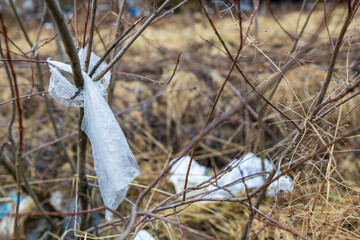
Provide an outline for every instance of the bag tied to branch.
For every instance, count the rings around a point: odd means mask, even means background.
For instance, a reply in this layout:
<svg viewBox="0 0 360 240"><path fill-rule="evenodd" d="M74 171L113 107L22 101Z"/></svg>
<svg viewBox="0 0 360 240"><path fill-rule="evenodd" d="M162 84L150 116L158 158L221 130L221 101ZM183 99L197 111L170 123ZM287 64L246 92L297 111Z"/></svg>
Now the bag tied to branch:
<svg viewBox="0 0 360 240"><path fill-rule="evenodd" d="M110 73L105 74L101 80L95 82L83 71L84 86L78 95L73 100L72 98L78 90L60 71L62 71L68 74L72 74L71 66L66 64L48 59L48 63L51 73L49 88L50 95L57 101L69 107L84 107L84 117L81 128L87 135L91 142L95 168L101 192L105 205L111 209L116 210L125 197L130 183L135 178L140 174L139 168L136 160L116 119L107 102L107 90L110 80ZM89 64L89 73L100 58L92 52ZM82 69L85 62L86 49L79 50L79 58ZM95 72L94 77L104 69L107 65L103 62ZM110 211L106 211L106 220L112 220L112 214Z"/></svg>

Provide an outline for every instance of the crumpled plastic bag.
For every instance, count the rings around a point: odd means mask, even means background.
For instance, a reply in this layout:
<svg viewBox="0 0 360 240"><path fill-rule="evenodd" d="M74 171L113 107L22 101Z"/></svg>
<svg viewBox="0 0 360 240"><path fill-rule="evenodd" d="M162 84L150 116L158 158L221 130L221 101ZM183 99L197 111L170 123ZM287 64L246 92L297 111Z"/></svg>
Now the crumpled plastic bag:
<svg viewBox="0 0 360 240"><path fill-rule="evenodd" d="M247 177L245 181L247 189L255 189L260 187L265 183L263 175L248 177L254 174L261 173L262 171L262 160L253 153L249 152L240 159L242 160L237 159L233 160L229 165L229 169L232 169L221 177L217 182L219 188L215 185L210 185L207 190L219 189L211 195L224 196L228 197L231 195L226 191L221 188L225 188L235 194L245 190L245 184L241 181L227 187L223 187L238 180L242 178ZM293 183L291 178L286 176L281 176L278 180L270 184L267 193L268 196L274 196L278 190L279 191L292 192L293 188ZM264 161L265 167L265 171L270 172L274 169L273 165L269 160L265 158ZM269 174L265 174L266 178Z"/></svg>
<svg viewBox="0 0 360 240"><path fill-rule="evenodd" d="M136 235L134 239L132 240L155 240L155 238L147 231L143 229L141 229Z"/></svg>
<svg viewBox="0 0 360 240"><path fill-rule="evenodd" d="M184 189L185 179L187 171L190 162L191 156L184 156L178 161L174 164L170 170L171 175L169 177L169 181L174 185L176 193L181 193ZM206 182L212 176L208 176L207 173L208 169L205 167L199 164L194 160L192 162L189 174L187 186L190 187L197 187L201 183ZM203 191L201 190L196 190L188 193L187 196L193 196ZM170 164L171 164L177 159L173 159Z"/></svg>
<svg viewBox="0 0 360 240"><path fill-rule="evenodd" d="M11 237L14 233L15 217L13 216L6 215L4 214L12 213L16 210L15 209L17 201L17 195L15 191L11 191L13 192L10 192L8 198L1 198L0 203L4 201L4 204L0 204L0 229L1 239L10 239ZM18 214L25 214L30 212L36 209L35 203L34 203L33 199L29 196L20 196L20 201ZM26 216L25 218L20 218L19 221L19 229L21 229L21 227L26 220Z"/></svg>
<svg viewBox="0 0 360 240"><path fill-rule="evenodd" d="M50 95L57 101L62 104L68 107L84 107L84 94L82 90L80 94L73 99L71 99L75 94L78 90L70 81L61 74L59 70L72 74L72 69L70 65L48 59L48 61L51 73L49 88L48 90ZM107 88L110 82L111 75L109 71L98 81L94 82L94 84L101 94L106 100L107 97ZM89 73L100 59L100 57L96 56L92 51L89 63L89 67L88 71ZM83 70L86 56L86 48L82 49L78 52L81 67ZM105 62L102 62L95 72L93 76L95 76L108 66ZM85 74L87 77L87 74L83 72L83 76Z"/></svg>
<svg viewBox="0 0 360 240"><path fill-rule="evenodd" d="M84 117L81 128L87 135L91 141L95 168L101 192L105 205L111 209L116 210L125 197L128 187L132 180L140 174L139 168L135 158L117 121L106 100L106 89L110 80L110 75L105 75L99 82L94 82L85 72L81 72L84 78L84 88L74 100L71 99L78 90L61 74L59 70L72 74L71 66L60 62L48 60L50 70L52 74L50 79L49 92L52 97L59 102L67 106L80 107L84 107ZM89 67L89 73L100 58L92 52ZM86 49L82 49L78 52L81 65L83 67L85 60ZM95 73L94 76L106 67L106 63L102 63ZM106 211L106 220L112 220L112 214L110 211Z"/></svg>
<svg viewBox="0 0 360 240"><path fill-rule="evenodd" d="M203 189L189 192L187 196L192 196L203 192L214 191L207 196L209 197L231 197L228 191L229 191L236 195L246 190L243 182L237 180L247 177L245 182L248 189L255 189L262 186L265 183L263 175L248 177L248 176L262 172L261 164L262 160L254 154L250 152L243 156L240 161L239 159L235 159L229 164L228 168L231 169L224 174L217 180L217 184L213 184ZM182 192L184 188L185 179L190 160L190 156L185 156L175 163L170 170L170 174L169 181L174 185L176 193ZM204 167L197 163L195 158L191 164L188 181L188 187L196 187L203 183L208 181L212 178L208 173L212 174L212 169ZM267 194L269 196L274 196L279 191L292 192L294 188L292 178L285 176L281 176L278 180L270 184ZM275 168L268 159L264 159L265 167L265 171L270 172ZM238 181L237 184L233 182ZM176 160L175 158L171 163Z"/></svg>

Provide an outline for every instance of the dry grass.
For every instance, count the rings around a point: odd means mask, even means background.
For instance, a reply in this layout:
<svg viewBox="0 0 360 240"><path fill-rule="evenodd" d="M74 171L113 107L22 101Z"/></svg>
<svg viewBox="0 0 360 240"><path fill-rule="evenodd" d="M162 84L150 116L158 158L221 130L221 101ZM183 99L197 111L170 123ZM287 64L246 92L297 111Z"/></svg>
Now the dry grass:
<svg viewBox="0 0 360 240"><path fill-rule="evenodd" d="M119 112L118 119L139 164L142 174L134 182L127 197L135 202L140 191L150 184L167 165L201 130L211 109L216 94L231 65L231 60L216 47L223 48L202 13L172 15L146 30L120 61L119 71L130 74L116 75L115 99L112 108L115 113ZM357 149L359 142L357 135L338 143L325 154L318 155L289 174L295 184L294 191L289 194L280 193L274 208L275 197L266 197L259 209L267 215L275 208L272 218L286 227L312 239L360 239L359 172L358 156L353 153L337 153L332 151ZM267 157L275 163L278 159L280 152L290 145L291 138L281 143L296 129L287 121L280 117L278 113L267 107L264 112L265 134L265 148L261 150L259 122L253 116L247 117L244 111L235 114L202 141L195 153L195 159L209 167L213 161L217 173L241 151L260 153L264 149ZM326 29L322 29L305 59L300 59L297 67L286 74L272 99L273 103L299 124L305 121L325 78L331 50ZM238 239L249 217L248 209L241 204L228 202L197 203L177 208L179 223L220 239ZM52 144L30 154L25 159L27 176L34 182L32 186L46 202L56 190L63 194L64 211L71 211L69 196L75 196L75 188L70 169L57 145ZM259 86L266 84L268 79L287 58L292 42L268 14L259 15L259 37L256 41L264 54L258 52L259 74L255 80L254 47L247 41L238 63L247 76ZM312 153L319 147L357 126L359 119L358 108L348 114L356 106L359 98L355 97L315 124L308 126L308 131L286 156L283 164ZM50 142L56 139L44 107L42 95L23 100L25 152ZM348 31L337 61L336 68L327 96L334 96L359 75L348 66L358 62L358 26L355 20ZM62 137L77 131L78 109L69 109L53 101L53 109ZM31 84L38 84L35 65L26 63L14 63L20 87L20 96L38 91ZM215 21L222 37L234 55L238 46L239 29L229 13ZM140 206L143 211L153 208L166 198L174 194L174 187L163 178ZM163 239L182 239L179 227L160 220L153 220L154 227ZM292 234L269 222L257 239L299 239ZM227 85L215 110L215 118L238 103L239 99ZM45 232L43 218L34 216L24 220L23 235L38 231L38 236ZM7 126L11 112L11 104L1 104L0 109L0 139L7 144ZM342 5L332 13L329 25L332 36L336 39L342 24L345 9ZM14 180L6 169L0 166L0 193L3 198L15 187ZM320 6L311 19L308 27L298 46L299 51L324 16ZM277 15L285 28L292 32L296 26L299 11L285 13L278 11ZM253 91L242 83L242 77L235 69L229 81L246 99ZM41 60L45 60L49 57L59 61L55 43L51 41L38 51ZM20 32L8 22L9 36L24 51L30 50ZM100 28L100 34L106 44L111 43L110 34L113 30L114 15L109 17ZM3 101L12 98L3 66L0 70L0 96ZM183 52L177 73L168 86L153 84L145 78L165 82L171 77L179 51ZM110 236L120 234L122 226L99 228L99 236ZM67 152L75 159L77 139L75 135L65 141ZM251 238L264 226L264 218L258 215L250 229ZM87 167L88 175L95 176L91 151L89 146ZM96 35L94 50L98 55L104 54L104 47ZM98 190L93 189L94 208L101 205L101 197ZM118 210L125 216L130 213L131 205L125 201ZM170 209L156 213L175 221L174 211ZM248 104L256 111L265 103L259 99ZM52 37L52 30L43 30L40 39ZM188 239L200 239L195 235L183 230ZM147 222L141 227L153 234L151 227ZM30 38L35 39L37 29L30 29ZM50 75L47 66L42 65L47 80ZM101 222L103 212L94 214L95 218ZM16 121L13 127L15 140L18 136ZM64 231L54 232L50 234L60 236ZM245 21L242 29L246 29L250 21ZM254 40L253 28L248 38ZM305 13L300 22L301 27L305 20ZM54 211L48 203L47 210ZM19 53L16 48L10 47L14 52ZM244 192L236 197L245 197Z"/></svg>

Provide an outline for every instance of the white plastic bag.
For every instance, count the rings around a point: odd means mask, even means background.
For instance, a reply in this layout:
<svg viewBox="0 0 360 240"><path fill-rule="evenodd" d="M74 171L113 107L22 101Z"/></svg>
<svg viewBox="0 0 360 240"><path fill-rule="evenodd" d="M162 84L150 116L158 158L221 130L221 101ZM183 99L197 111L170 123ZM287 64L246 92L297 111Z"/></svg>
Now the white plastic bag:
<svg viewBox="0 0 360 240"><path fill-rule="evenodd" d="M249 176L257 174L262 172L262 162L261 158L250 152L241 158L241 160L236 159L232 161L229 165L230 171L223 175L217 182L218 186L223 188L227 185L236 181L242 178L247 177L245 182L248 189L255 189L260 187L265 183L263 175L248 177ZM291 192L293 188L292 181L290 177L281 176L278 180L270 184L267 195L274 196L276 192L275 190L280 190L288 192ZM239 182L225 188L236 194L245 190L245 186L243 182L239 180ZM208 189L212 190L217 188L218 190L212 195L229 197L230 195L228 192L220 188L215 185L210 185ZM264 161L265 167L265 171L270 172L274 169L273 165L269 160L265 158ZM269 174L265 174L266 178Z"/></svg>
<svg viewBox="0 0 360 240"><path fill-rule="evenodd" d="M229 164L229 171L221 175L216 184L215 183L209 186L205 189L188 193L189 196L195 195L201 192L216 190L207 196L213 197L231 197L228 191L230 191L234 194L238 194L243 191L245 191L245 186L243 182L237 180L247 177L245 183L248 189L255 189L262 186L265 183L263 175L248 177L251 175L262 172L262 160L254 154L250 152L241 158L241 162L238 158L234 160ZM176 194L184 190L184 185L186 174L190 160L190 156L185 156L172 166L170 170L171 175L170 175L169 180L175 187ZM212 170L198 164L194 158L191 166L188 181L188 187L195 187L204 182L209 181L211 177L206 173L212 173ZM293 183L290 177L282 176L278 180L270 184L267 194L271 196L274 196L278 190L287 192L291 192L293 189ZM274 169L273 165L268 159L264 159L265 167L265 171L270 172ZM239 181L233 185L235 181Z"/></svg>
<svg viewBox="0 0 360 240"><path fill-rule="evenodd" d="M190 156L184 156L174 164L170 170L171 175L169 177L169 181L174 185L176 193L182 192L184 189L185 179L187 171L190 161ZM190 187L196 187L203 182L207 181L211 177L206 175L207 169L203 165L198 164L196 160L193 160L191 166L189 174L187 186ZM192 191L188 193L188 196L193 196L207 189L197 191ZM169 164L172 164L175 159Z"/></svg>
<svg viewBox="0 0 360 240"><path fill-rule="evenodd" d="M71 99L78 90L58 71L60 70L73 74L70 66L60 62L48 60L50 70L52 74L50 79L49 92L54 99L67 106L84 107L84 117L81 128L88 136L92 145L94 163L102 197L105 205L111 209L115 210L125 197L130 182L140 174L137 162L115 117L106 100L106 89L110 80L110 75L106 74L100 81L94 82L85 72L81 72L84 78L84 88L75 99ZM89 73L100 58L92 52L89 67ZM79 56L81 66L84 66L86 50L80 49ZM106 67L106 63L102 63L95 73L94 76ZM110 211L106 211L106 220L112 220L112 214Z"/></svg>
<svg viewBox="0 0 360 240"><path fill-rule="evenodd" d="M61 74L59 70L72 74L72 70L70 65L48 59L50 70L52 74L50 78L50 82L48 91L53 98L60 103L65 105L69 107L84 107L84 95L82 90L76 98L71 99L75 94L78 90L74 85ZM110 82L110 72L107 72L100 80L94 83L102 95L106 100L107 96L107 88ZM91 54L89 64L89 68L88 72L90 72L100 59L101 58L92 53ZM78 54L82 70L84 67L86 55L86 49L81 49ZM105 62L102 62L95 72L93 76L95 76L108 66ZM83 72L83 76L86 75L87 77L87 74Z"/></svg>
<svg viewBox="0 0 360 240"><path fill-rule="evenodd" d="M141 229L136 235L134 239L132 240L155 240L149 232L143 229Z"/></svg>

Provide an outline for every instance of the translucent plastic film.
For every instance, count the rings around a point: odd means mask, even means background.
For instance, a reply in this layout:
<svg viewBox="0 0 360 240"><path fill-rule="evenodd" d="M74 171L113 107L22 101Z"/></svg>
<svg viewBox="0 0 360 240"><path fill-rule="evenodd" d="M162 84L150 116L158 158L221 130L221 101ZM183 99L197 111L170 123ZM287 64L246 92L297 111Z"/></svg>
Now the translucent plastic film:
<svg viewBox="0 0 360 240"><path fill-rule="evenodd" d="M85 112L82 127L90 139L92 145L94 162L95 167L101 192L105 205L112 209L116 209L121 202L125 197L127 191L128 185L133 179L139 175L139 169L135 158L117 121L107 103L91 79L87 77L84 84L84 106ZM105 216L109 221L112 217L111 212L107 211Z"/></svg>
<svg viewBox="0 0 360 240"><path fill-rule="evenodd" d="M73 99L72 98L78 89L74 86L64 77L60 71L66 72L72 74L71 66L60 62L48 60L50 70L52 74L50 79L49 90L52 97L59 102L69 107L84 107L84 117L81 128L85 131L91 141L95 168L101 192L105 205L111 209L115 210L125 197L130 182L140 174L137 162L116 119L106 100L106 89L110 80L110 76L108 72L100 81L94 82L84 71L82 74L84 78L84 86L79 95ZM100 58L92 52L89 67L89 73ZM79 50L79 57L82 67L85 61L85 50ZM106 63L102 63L93 76L95 76L106 67ZM113 215L110 211L106 211L106 219L111 220Z"/></svg>
<svg viewBox="0 0 360 240"><path fill-rule="evenodd" d="M50 78L50 82L48 91L53 98L60 103L65 105L69 107L84 107L84 97L83 90L80 91L80 94L73 99L72 98L78 90L60 71L70 74L72 74L72 70L70 65L48 59L50 70L52 74ZM102 96L106 98L107 94L107 88L110 82L110 74L108 71L101 80L94 83L98 89ZM93 53L92 52L89 64L89 73L92 70L100 58ZM81 49L78 54L82 70L85 63L86 53L86 49ZM93 76L95 76L99 73L108 65L104 62L99 65ZM83 72L83 75L87 74Z"/></svg>

